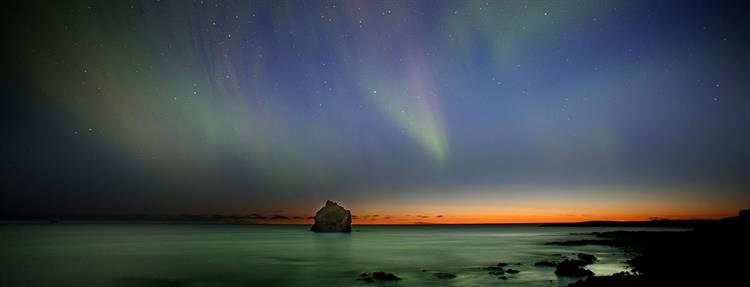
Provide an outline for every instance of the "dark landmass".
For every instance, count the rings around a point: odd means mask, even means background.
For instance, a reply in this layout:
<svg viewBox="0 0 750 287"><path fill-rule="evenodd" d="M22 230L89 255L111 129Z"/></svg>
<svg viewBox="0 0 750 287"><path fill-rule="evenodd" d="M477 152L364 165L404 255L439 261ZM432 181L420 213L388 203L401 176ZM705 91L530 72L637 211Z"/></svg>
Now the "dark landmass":
<svg viewBox="0 0 750 287"><path fill-rule="evenodd" d="M620 231L599 233L591 233L599 239L593 240L579 240L548 243L562 245L584 245L591 244L612 246L621 248L635 256L627 262L631 268L631 272L623 272L609 276L591 276L570 285L576 287L601 286L720 286L741 284L747 280L745 273L750 267L748 259L750 255L750 211L742 210L740 216L711 221L701 221L692 231L654 232L643 231L635 232ZM581 270L575 270L575 262L569 262L565 268L574 273Z"/></svg>
<svg viewBox="0 0 750 287"><path fill-rule="evenodd" d="M657 227L662 228L666 227L685 228L693 228L712 225L717 220L709 219L700 219L680 220L658 219L659 220L639 221L590 221L570 223L553 223L540 225L547 227Z"/></svg>

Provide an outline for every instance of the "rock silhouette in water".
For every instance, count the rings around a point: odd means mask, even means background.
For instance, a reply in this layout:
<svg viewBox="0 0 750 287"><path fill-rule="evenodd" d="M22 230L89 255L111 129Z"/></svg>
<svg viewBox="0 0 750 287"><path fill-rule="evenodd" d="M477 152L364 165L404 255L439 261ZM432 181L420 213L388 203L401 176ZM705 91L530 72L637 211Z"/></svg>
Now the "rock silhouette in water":
<svg viewBox="0 0 750 287"><path fill-rule="evenodd" d="M582 277L594 275L595 274L591 271L581 267L589 264L580 260L570 259L566 259L558 264L556 269L555 274L559 276Z"/></svg>
<svg viewBox="0 0 750 287"><path fill-rule="evenodd" d="M337 203L331 201L327 201L325 206L316 213L314 225L311 227L311 231L318 232L351 232L351 212L338 205Z"/></svg>

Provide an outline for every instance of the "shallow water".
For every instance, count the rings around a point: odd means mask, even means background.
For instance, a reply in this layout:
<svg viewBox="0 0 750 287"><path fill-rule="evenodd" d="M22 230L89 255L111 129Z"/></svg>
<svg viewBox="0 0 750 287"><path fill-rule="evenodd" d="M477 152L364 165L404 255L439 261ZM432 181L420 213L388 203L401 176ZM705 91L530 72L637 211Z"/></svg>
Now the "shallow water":
<svg viewBox="0 0 750 287"><path fill-rule="evenodd" d="M553 268L534 267L532 263L545 259L556 259L582 252L596 255L600 261L587 267L599 276L626 270L626 257L621 250L604 246L545 246L544 242L587 238L591 236L570 234L615 230L611 228L565 227L540 227L533 225L490 225L356 226L351 234L318 234L307 231L309 226L146 224L0 224L0 260L1 264L0 286L170 286L167 281L176 281L181 286L361 286L373 285L356 280L361 272L385 271L394 273L405 280L392 283L378 283L374 285L403 286L495 286L499 284L515 286L563 286L578 279L556 277ZM522 264L508 267L522 271L503 281L481 269L499 262ZM458 275L453 279L437 279L433 272L449 272ZM616 230L657 230L642 228L616 228Z"/></svg>

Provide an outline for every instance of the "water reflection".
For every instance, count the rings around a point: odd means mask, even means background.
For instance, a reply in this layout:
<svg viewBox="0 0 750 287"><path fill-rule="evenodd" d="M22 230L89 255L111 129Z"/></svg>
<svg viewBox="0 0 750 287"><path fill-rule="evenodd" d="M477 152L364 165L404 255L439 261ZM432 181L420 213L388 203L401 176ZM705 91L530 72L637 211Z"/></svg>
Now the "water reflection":
<svg viewBox="0 0 750 287"><path fill-rule="evenodd" d="M533 263L540 260L559 258L582 252L596 255L601 260L588 268L600 275L624 271L626 258L622 252L613 248L598 246L573 247L545 245L544 242L571 239L571 232L582 233L608 230L601 228L566 228L522 226L358 226L353 233L312 233L304 226L176 225L135 225L58 224L54 225L1 225L0 245L4 269L0 282L2 286L56 286L61 284L78 286L157 286L174 281L186 286L366 286L356 280L360 272L387 271L404 278L401 284L412 286L452 285L493 286L499 283L498 277L487 274L484 268L499 262L520 263L515 269L522 271L502 281L502 285L531 286L558 286L570 283L571 279L555 277L554 269L534 267ZM453 280L437 279L433 272L448 272L458 275Z"/></svg>

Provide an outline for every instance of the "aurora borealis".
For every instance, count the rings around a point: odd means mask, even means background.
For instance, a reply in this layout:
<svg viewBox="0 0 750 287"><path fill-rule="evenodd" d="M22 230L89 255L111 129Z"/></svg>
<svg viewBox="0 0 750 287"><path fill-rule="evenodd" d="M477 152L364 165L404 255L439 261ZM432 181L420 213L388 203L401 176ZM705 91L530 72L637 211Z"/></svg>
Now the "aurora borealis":
<svg viewBox="0 0 750 287"><path fill-rule="evenodd" d="M750 61L750 26L741 3L682 1L162 1L22 1L3 9L3 24L2 187L0 205L4 213L123 214L261 214L305 218L327 199L340 201L356 212L362 222L527 222L623 219L723 217L750 205Z"/></svg>

